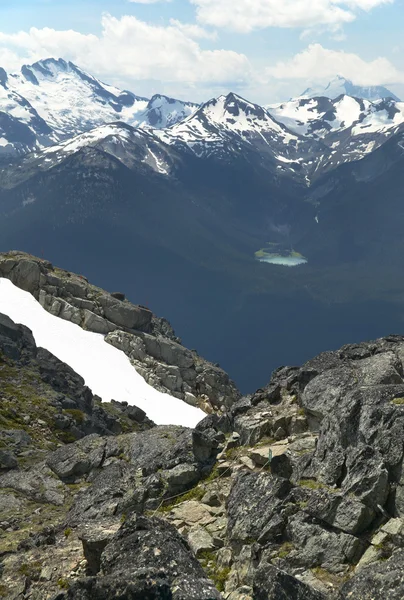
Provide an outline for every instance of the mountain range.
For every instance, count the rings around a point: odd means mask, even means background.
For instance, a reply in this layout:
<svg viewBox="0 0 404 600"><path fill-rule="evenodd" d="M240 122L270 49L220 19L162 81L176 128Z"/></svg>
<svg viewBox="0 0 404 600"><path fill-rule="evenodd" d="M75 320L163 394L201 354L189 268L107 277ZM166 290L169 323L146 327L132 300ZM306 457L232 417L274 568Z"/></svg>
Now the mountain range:
<svg viewBox="0 0 404 600"><path fill-rule="evenodd" d="M327 85L308 88L303 92L302 97L306 98L323 97L334 99L341 95L347 95L372 101L378 100L386 98L391 98L392 100L399 101L398 97L384 86L367 86L367 87L355 85L352 81L340 75L331 80Z"/></svg>
<svg viewBox="0 0 404 600"><path fill-rule="evenodd" d="M232 93L195 105L161 96L145 99L102 83L71 63L50 58L12 75L0 72L0 250L21 249L90 276L100 287L119 289L123 279L129 298L169 317L188 346L195 347L212 361L222 364L244 391L267 381L269 371L281 362L299 362L325 348L368 337L375 337L398 327L404 295L401 274L403 212L404 104L389 97L373 101L351 96L299 98L265 108Z"/></svg>

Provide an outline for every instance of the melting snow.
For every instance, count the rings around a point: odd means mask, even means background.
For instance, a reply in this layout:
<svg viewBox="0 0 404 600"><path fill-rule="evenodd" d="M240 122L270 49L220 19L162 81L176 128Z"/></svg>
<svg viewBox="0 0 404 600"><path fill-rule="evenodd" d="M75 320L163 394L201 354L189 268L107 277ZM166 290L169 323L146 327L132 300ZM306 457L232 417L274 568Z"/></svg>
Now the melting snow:
<svg viewBox="0 0 404 600"><path fill-rule="evenodd" d="M0 279L0 313L6 314L17 323L21 323L31 329L37 345L46 349L71 367L84 378L86 384L105 401L115 400L126 401L131 405L135 405L144 410L149 418L158 424L174 424L193 427L206 416L202 410L193 407L178 399L160 392L149 386L132 365L124 353L105 342L102 335L86 331L68 321L63 320L48 313L40 305L30 294L14 286L9 280Z"/></svg>

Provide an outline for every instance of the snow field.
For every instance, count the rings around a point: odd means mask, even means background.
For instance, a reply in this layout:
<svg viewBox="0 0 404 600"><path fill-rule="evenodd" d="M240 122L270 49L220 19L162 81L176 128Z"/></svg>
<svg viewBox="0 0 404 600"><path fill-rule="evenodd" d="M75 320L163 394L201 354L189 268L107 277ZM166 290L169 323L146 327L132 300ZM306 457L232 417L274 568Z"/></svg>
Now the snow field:
<svg viewBox="0 0 404 600"><path fill-rule="evenodd" d="M203 411L169 395L161 393L149 385L134 368L124 353L104 341L104 336L83 330L81 327L52 315L43 309L31 294L16 287L8 279L0 279L0 312L8 316L15 322L27 326L32 332L38 347L45 348L83 377L87 386L104 401L114 400L127 402L144 410L149 418L157 424L169 424L193 427L206 416Z"/></svg>

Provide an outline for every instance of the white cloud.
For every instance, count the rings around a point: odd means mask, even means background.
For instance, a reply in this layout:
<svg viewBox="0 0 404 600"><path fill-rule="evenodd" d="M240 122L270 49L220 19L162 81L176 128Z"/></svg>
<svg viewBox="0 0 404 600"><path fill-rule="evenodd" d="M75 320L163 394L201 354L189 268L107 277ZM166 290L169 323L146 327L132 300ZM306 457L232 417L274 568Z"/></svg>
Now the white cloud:
<svg viewBox="0 0 404 600"><path fill-rule="evenodd" d="M102 32L100 36L82 34L73 30L61 31L48 28L39 29L35 28L13 34L0 33L0 48L8 48L14 59L9 61L15 64L15 54L19 54L21 62L27 62L51 56L69 59L91 72L101 77L117 80L117 75L126 82L148 79L194 84L204 82L212 84L230 82L242 82L248 80L251 70L249 62L245 55L227 50L203 50L194 38L206 36L202 27L187 25L173 20L168 26L152 25L142 21L133 16L123 16L120 20L105 13L102 18ZM5 68L9 67L7 57L3 63Z"/></svg>
<svg viewBox="0 0 404 600"><path fill-rule="evenodd" d="M269 27L282 27L286 28L295 27L310 28L321 25L331 26L344 24L355 20L358 10L368 11L380 5L394 2L394 0L189 0L197 7L197 19L203 24L226 28L245 33Z"/></svg>
<svg viewBox="0 0 404 600"><path fill-rule="evenodd" d="M400 71L386 58L380 57L370 61L366 61L356 54L327 49L318 44L311 44L303 51L286 61L281 61L266 69L266 74L279 79L287 79L322 80L333 77L338 74L352 80L356 85L374 85L387 84L391 82L399 83L404 82L404 72Z"/></svg>
<svg viewBox="0 0 404 600"><path fill-rule="evenodd" d="M169 2L172 0L127 0L131 3L146 4L152 4L163 1Z"/></svg>
<svg viewBox="0 0 404 600"><path fill-rule="evenodd" d="M178 29L188 37L194 39L204 39L217 40L218 36L216 31L211 32L200 26L196 24L192 24L184 23L176 19L170 19L170 24Z"/></svg>

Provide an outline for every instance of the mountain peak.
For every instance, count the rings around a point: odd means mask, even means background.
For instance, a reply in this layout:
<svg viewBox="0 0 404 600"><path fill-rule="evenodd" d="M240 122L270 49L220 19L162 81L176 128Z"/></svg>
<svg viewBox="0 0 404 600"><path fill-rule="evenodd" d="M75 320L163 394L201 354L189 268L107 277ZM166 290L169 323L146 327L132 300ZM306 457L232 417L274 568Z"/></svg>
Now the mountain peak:
<svg viewBox="0 0 404 600"><path fill-rule="evenodd" d="M396 101L400 101L398 97L384 86L362 86L354 84L351 80L339 74L332 79L327 85L319 85L305 90L301 96L303 98L327 97L331 99L335 99L342 95L346 95L371 101L380 100L386 98L390 98Z"/></svg>

